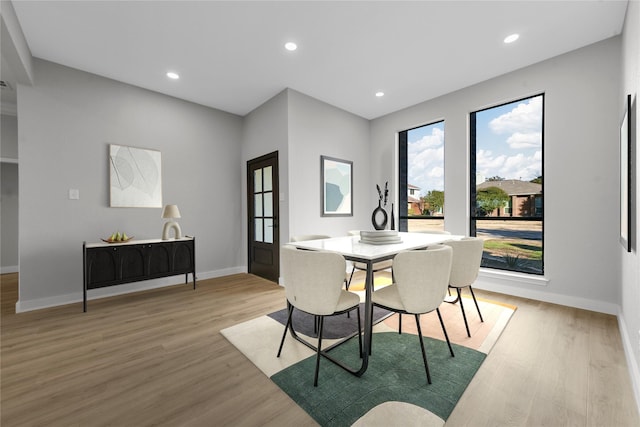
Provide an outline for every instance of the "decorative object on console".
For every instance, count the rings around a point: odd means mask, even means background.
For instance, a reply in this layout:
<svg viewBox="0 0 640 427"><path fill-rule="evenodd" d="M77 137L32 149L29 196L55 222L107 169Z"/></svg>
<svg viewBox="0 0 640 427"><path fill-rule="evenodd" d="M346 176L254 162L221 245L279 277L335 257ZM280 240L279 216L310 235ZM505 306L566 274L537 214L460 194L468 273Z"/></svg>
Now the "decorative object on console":
<svg viewBox="0 0 640 427"><path fill-rule="evenodd" d="M127 242L133 239L133 236L129 236L125 233L127 232L120 233L119 231L114 233L108 238L106 239L100 239L104 242L109 243L122 243Z"/></svg>
<svg viewBox="0 0 640 427"><path fill-rule="evenodd" d="M174 229L174 237L177 239L183 238L182 237L181 229L178 223L171 219L177 218L181 218L181 216L177 205L165 205L161 217L170 220L165 223L163 227L162 240L169 240L170 229Z"/></svg>

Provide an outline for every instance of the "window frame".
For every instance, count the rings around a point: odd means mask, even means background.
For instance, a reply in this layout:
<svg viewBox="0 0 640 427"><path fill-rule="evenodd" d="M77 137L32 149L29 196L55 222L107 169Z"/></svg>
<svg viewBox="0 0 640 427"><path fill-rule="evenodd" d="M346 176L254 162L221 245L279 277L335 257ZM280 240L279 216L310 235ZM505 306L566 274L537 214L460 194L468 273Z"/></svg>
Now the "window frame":
<svg viewBox="0 0 640 427"><path fill-rule="evenodd" d="M445 119L440 119L407 129L398 132L398 150L399 168L398 191L398 207L404 206L408 212L408 133L413 130L437 124L442 123L445 130L445 136L444 140L446 145L446 128ZM408 231L408 221L411 220L432 219L445 221L445 215L410 215L404 214L404 216L398 208L398 231ZM445 183L445 191L446 189L446 181ZM446 191L445 193L445 201L446 199ZM445 166L443 161L443 168Z"/></svg>
<svg viewBox="0 0 640 427"><path fill-rule="evenodd" d="M538 276L543 276L545 272L544 265L545 253L544 246L544 218L545 214L544 203L545 186L544 171L544 167L545 163L544 159L545 127L545 92L538 93L476 110L469 113L469 169L470 173L469 202L469 235L475 237L477 233L476 221L480 220L485 221L539 221L542 223L541 238L541 249L542 253L541 262L541 268L539 273L529 272L505 268L481 266L484 268L494 270L505 271L522 274L530 274ZM476 186L476 154L477 150L476 141L477 133L476 118L476 114L492 109L519 102L531 99L542 96L541 151L541 176L543 177L541 185L541 190L542 198L538 197L534 197L534 215L537 211L537 200L541 199L541 213L539 216L517 217L508 216L500 217L494 217L478 216L476 200L477 195Z"/></svg>

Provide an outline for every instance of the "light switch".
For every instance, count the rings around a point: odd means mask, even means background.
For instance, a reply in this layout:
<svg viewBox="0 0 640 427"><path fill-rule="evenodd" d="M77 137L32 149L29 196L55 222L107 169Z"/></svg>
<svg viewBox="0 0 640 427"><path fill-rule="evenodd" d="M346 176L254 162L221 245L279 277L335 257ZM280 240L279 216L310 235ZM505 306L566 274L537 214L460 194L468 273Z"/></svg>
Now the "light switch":
<svg viewBox="0 0 640 427"><path fill-rule="evenodd" d="M69 199L72 200L79 200L79 190L77 189L69 189Z"/></svg>

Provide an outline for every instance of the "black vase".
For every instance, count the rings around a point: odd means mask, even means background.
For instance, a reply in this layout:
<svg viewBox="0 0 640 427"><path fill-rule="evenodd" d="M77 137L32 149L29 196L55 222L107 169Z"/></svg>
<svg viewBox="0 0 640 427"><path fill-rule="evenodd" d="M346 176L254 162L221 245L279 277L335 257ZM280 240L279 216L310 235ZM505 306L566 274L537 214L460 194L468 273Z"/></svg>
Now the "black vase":
<svg viewBox="0 0 640 427"><path fill-rule="evenodd" d="M395 230L395 222L394 209L394 205L392 202L391 209L391 217L390 228L391 230Z"/></svg>
<svg viewBox="0 0 640 427"><path fill-rule="evenodd" d="M387 224L388 218L387 212L380 206L380 200L377 208L375 208L372 214L372 224L376 230L384 230Z"/></svg>

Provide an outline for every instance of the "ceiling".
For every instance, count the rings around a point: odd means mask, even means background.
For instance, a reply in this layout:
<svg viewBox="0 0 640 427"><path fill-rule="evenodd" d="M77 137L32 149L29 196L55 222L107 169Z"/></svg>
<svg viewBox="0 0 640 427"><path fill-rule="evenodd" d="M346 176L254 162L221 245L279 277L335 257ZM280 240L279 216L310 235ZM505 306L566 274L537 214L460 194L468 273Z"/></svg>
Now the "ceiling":
<svg viewBox="0 0 640 427"><path fill-rule="evenodd" d="M627 0L571 1L253 1L14 1L13 6L33 56L239 115L245 115L284 89L291 88L365 118L372 119L540 61L620 34L627 6ZM520 33L520 39L511 45L502 42L511 33ZM299 46L295 52L284 50L284 43L292 40ZM180 80L169 80L165 74L171 70L180 74ZM379 91L386 93L382 98L374 95Z"/></svg>

